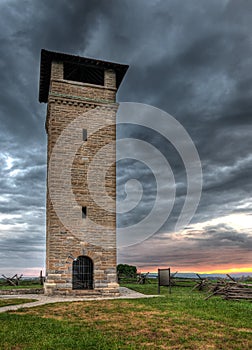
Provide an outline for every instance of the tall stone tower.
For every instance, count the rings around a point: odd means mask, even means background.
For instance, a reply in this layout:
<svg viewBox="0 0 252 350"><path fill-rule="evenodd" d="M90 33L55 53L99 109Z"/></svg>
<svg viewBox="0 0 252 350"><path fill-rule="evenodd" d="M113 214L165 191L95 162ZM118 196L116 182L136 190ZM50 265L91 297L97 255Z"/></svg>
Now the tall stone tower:
<svg viewBox="0 0 252 350"><path fill-rule="evenodd" d="M116 129L115 125L117 108L116 93L129 66L50 51L42 50L41 57L39 102L47 103L46 130L48 137L47 160L46 257L46 271L45 294L113 294L118 293L118 286L116 276L116 214L115 210L116 188L116 155L115 151Z"/></svg>

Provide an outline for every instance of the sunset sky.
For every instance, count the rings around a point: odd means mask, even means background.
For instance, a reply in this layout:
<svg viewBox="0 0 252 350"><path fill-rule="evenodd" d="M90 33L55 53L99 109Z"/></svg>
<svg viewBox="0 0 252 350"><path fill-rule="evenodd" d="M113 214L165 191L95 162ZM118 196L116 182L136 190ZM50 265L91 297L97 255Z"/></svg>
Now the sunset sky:
<svg viewBox="0 0 252 350"><path fill-rule="evenodd" d="M118 93L118 102L128 101L151 105L168 113L178 120L191 137L198 151L202 166L203 178L203 190L198 208L190 223L183 229L176 231L175 226L185 200L187 187L185 167L175 148L160 135L145 128L125 124L118 126L118 139L133 138L145 141L160 150L171 166L176 182L176 200L170 215L162 226L149 238L134 245L118 249L118 262L136 265L140 271L157 271L158 267L171 267L174 272L252 273L252 125L252 1L237 0L119 0L71 0L1 0L0 5L0 115L1 119L0 138L0 274L22 273L26 275L37 275L45 264L45 202L46 180L46 138L45 127L46 105L38 103L40 52L41 48L127 64L129 68ZM132 157L117 162L117 187L118 201L125 196L125 184L131 179L136 179L142 183L143 193L140 203L126 215L117 214L118 227L125 227L138 222L148 215L155 202L156 188L155 177L147 166L133 157L136 151L132 146ZM159 203L163 211L168 204L165 200ZM165 172L162 185L166 186Z"/></svg>

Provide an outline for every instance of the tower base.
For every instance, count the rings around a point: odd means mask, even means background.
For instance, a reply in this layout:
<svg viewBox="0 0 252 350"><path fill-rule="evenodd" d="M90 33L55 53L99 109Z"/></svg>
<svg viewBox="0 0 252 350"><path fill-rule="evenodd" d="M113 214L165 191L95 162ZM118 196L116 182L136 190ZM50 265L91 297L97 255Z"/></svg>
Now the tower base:
<svg viewBox="0 0 252 350"><path fill-rule="evenodd" d="M115 283L111 283L106 286L107 287L102 287L91 289L72 289L72 284L67 283L63 283L47 282L47 280L44 284L44 294L50 296L56 295L73 296L88 296L92 297L97 296L97 297L112 296L118 296L120 295L119 290L119 284Z"/></svg>

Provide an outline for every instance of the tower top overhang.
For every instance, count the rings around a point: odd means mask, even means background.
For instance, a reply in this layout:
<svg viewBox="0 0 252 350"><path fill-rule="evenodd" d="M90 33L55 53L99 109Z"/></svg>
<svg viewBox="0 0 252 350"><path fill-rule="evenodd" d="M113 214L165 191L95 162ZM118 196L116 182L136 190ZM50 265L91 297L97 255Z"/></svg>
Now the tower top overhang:
<svg viewBox="0 0 252 350"><path fill-rule="evenodd" d="M47 103L50 84L51 72L51 62L62 62L63 64L67 64L68 68L73 70L77 67L84 69L87 74L90 71L94 72L94 68L96 68L97 79L99 79L99 73L100 75L104 74L104 71L111 69L115 71L116 75L116 88L118 89L126 73L129 66L124 64L122 64L90 58L72 55L64 53L50 51L43 49L41 51L40 73L39 94L39 102L43 102Z"/></svg>

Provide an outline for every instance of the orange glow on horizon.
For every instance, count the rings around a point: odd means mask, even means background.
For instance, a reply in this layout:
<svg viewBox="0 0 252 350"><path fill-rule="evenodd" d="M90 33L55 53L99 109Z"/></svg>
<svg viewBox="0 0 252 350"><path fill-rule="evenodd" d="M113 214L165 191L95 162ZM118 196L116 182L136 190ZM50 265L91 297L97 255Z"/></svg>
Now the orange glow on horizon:
<svg viewBox="0 0 252 350"><path fill-rule="evenodd" d="M227 272L228 274L235 273L252 273L252 267L246 267L242 268L235 268L221 269L206 271L207 272L201 271L201 273L215 274L216 273L226 274Z"/></svg>
<svg viewBox="0 0 252 350"><path fill-rule="evenodd" d="M180 267L171 267L171 272L175 272L178 271L178 273L192 273L213 274L225 274L242 273L246 274L247 273L252 273L252 267L249 267L245 266L243 267L222 267L214 269L204 267L200 268L191 267L186 269L184 269ZM168 266L158 266L155 268L151 267L147 267L139 268L138 271L141 272L145 272L156 273L158 272L158 268L162 269L163 268L167 268L170 266L166 265Z"/></svg>

